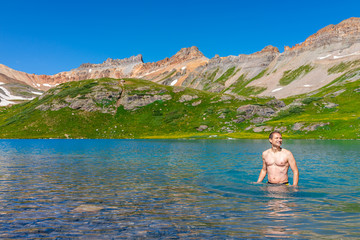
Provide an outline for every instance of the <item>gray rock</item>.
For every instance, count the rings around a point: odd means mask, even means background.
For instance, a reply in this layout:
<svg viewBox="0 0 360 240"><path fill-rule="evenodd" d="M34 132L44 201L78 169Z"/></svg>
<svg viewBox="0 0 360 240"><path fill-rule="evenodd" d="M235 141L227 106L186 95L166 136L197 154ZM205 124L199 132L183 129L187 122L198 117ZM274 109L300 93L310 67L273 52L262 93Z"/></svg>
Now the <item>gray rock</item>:
<svg viewBox="0 0 360 240"><path fill-rule="evenodd" d="M194 102L190 105L194 106L197 106L203 102L200 100L198 101Z"/></svg>
<svg viewBox="0 0 360 240"><path fill-rule="evenodd" d="M295 123L292 128L292 130L297 131L302 129L304 125L303 123Z"/></svg>
<svg viewBox="0 0 360 240"><path fill-rule="evenodd" d="M224 113L221 113L218 118L225 119L226 117Z"/></svg>
<svg viewBox="0 0 360 240"><path fill-rule="evenodd" d="M259 133L257 132L263 132L263 131L265 127L263 126L259 126L261 127L257 127L253 128L253 132Z"/></svg>
<svg viewBox="0 0 360 240"><path fill-rule="evenodd" d="M270 119L271 118L257 117L253 119L249 122L251 122L257 124L262 123L266 121L269 121Z"/></svg>
<svg viewBox="0 0 360 240"><path fill-rule="evenodd" d="M317 128L322 127L330 124L328 123L314 123L316 124L312 124L308 126L303 128L304 131L315 131Z"/></svg>
<svg viewBox="0 0 360 240"><path fill-rule="evenodd" d="M274 131L275 130L276 131L283 132L287 131L287 127L283 126L279 127L275 127Z"/></svg>
<svg viewBox="0 0 360 240"><path fill-rule="evenodd" d="M136 95L129 95L127 94L121 98L120 99L119 104L123 106L125 110L133 110L139 108L137 107L142 107L152 103L158 100L167 101L165 100L170 100L172 97L169 95L140 95L134 94Z"/></svg>
<svg viewBox="0 0 360 240"><path fill-rule="evenodd" d="M185 90L185 87L177 86L173 88L173 92L176 93L177 93L181 92Z"/></svg>
<svg viewBox="0 0 360 240"><path fill-rule="evenodd" d="M235 123L240 123L246 120L245 117L241 116L238 116L236 120L235 118L233 121Z"/></svg>
<svg viewBox="0 0 360 240"><path fill-rule="evenodd" d="M254 127L255 126L251 125L246 128L244 129L247 131L253 129Z"/></svg>
<svg viewBox="0 0 360 240"><path fill-rule="evenodd" d="M253 132L257 132L256 133L265 131L268 132L272 131L272 127L270 126L261 126L253 128Z"/></svg>
<svg viewBox="0 0 360 240"><path fill-rule="evenodd" d="M324 104L326 105L324 107L329 109L334 108L340 105L333 103L329 102Z"/></svg>
<svg viewBox="0 0 360 240"><path fill-rule="evenodd" d="M273 128L274 127L269 126L265 126L264 129L264 131L269 132L271 132Z"/></svg>
<svg viewBox="0 0 360 240"><path fill-rule="evenodd" d="M199 97L196 95L182 95L179 100L179 102L185 102L190 101L194 99L196 99Z"/></svg>
<svg viewBox="0 0 360 240"><path fill-rule="evenodd" d="M268 106L272 106L276 108L282 108L286 106L286 105L283 101L276 99L274 99L268 102L267 103Z"/></svg>
<svg viewBox="0 0 360 240"><path fill-rule="evenodd" d="M329 96L334 97L338 96L342 93L346 91L345 89L341 89L343 90L339 90L335 92L331 93L330 93L324 96Z"/></svg>
<svg viewBox="0 0 360 240"><path fill-rule="evenodd" d="M246 105L239 107L237 110L238 113L244 113L247 118L250 118L255 115L266 117L269 117L274 115L275 113L275 111L271 108L263 106L253 105Z"/></svg>
<svg viewBox="0 0 360 240"><path fill-rule="evenodd" d="M203 131L207 129L209 127L206 125L200 125L197 129L197 131Z"/></svg>

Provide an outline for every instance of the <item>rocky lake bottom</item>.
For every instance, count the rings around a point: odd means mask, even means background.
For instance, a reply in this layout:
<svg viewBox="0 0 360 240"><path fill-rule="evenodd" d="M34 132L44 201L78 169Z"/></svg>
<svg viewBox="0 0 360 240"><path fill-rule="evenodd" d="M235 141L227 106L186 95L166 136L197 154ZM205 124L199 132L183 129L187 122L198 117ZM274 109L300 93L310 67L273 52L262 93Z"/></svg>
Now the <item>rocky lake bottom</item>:
<svg viewBox="0 0 360 240"><path fill-rule="evenodd" d="M261 153L270 146L267 140L0 140L0 238L7 239L160 239L302 239L360 239L360 181L358 177L360 172L359 148L360 142L355 140L284 140L283 147L292 151L297 161L300 173L299 187L255 184L261 167ZM292 173L289 169L290 180L292 184Z"/></svg>

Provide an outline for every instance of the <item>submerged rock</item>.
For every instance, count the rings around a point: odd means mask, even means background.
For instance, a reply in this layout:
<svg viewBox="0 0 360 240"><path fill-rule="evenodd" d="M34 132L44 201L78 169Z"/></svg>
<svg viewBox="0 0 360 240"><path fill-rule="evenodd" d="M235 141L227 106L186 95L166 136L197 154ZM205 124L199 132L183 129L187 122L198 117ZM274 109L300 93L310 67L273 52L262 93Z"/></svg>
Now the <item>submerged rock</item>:
<svg viewBox="0 0 360 240"><path fill-rule="evenodd" d="M105 208L100 206L88 204L83 204L79 206L74 209L73 208L73 212L80 212L78 213L85 212L97 212L104 209Z"/></svg>

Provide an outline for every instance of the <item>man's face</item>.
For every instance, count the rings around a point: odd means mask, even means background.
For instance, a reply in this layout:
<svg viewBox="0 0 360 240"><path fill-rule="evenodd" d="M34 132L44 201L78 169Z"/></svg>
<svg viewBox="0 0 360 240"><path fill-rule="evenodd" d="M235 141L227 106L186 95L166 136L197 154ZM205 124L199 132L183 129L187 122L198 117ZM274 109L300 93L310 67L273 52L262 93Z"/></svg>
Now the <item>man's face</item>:
<svg viewBox="0 0 360 240"><path fill-rule="evenodd" d="M282 144L282 138L281 134L277 133L274 133L271 139L269 139L270 143L275 147L280 147Z"/></svg>

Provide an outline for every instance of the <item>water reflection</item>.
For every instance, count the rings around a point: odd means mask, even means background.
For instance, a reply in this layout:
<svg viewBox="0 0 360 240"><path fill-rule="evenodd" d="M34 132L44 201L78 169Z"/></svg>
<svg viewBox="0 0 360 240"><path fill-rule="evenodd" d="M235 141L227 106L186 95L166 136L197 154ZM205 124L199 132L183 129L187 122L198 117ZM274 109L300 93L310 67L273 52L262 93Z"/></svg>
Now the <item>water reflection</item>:
<svg viewBox="0 0 360 240"><path fill-rule="evenodd" d="M269 226L265 227L263 233L265 237L285 238L289 238L299 234L299 233L287 224L287 223L290 218L293 220L298 217L299 217L296 212L295 209L297 206L295 202L291 198L291 192L297 191L297 187L291 187L286 185L278 184L267 184L261 188L265 192L265 196L269 199L266 204L266 209L267 217L271 220L271 224Z"/></svg>
<svg viewBox="0 0 360 240"><path fill-rule="evenodd" d="M359 172L359 143L355 142L352 146L319 141L319 146L324 147L324 153L318 149L314 155L317 141L309 143L305 141L286 142L297 160L301 172L299 189L291 186L248 184L256 180L261 162L261 153L268 145L267 141L255 140L224 141L106 140L1 140L0 145L0 238L7 239L68 238L100 239L202 239L297 238L301 239L336 238L356 238L360 236L359 179L355 177ZM326 151L333 150L331 157Z"/></svg>

